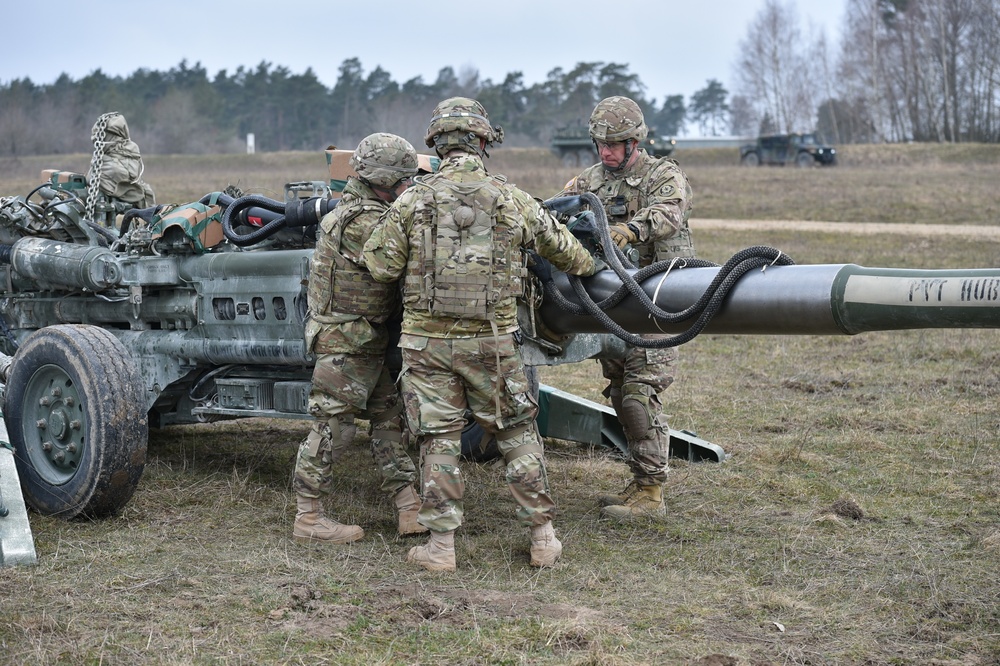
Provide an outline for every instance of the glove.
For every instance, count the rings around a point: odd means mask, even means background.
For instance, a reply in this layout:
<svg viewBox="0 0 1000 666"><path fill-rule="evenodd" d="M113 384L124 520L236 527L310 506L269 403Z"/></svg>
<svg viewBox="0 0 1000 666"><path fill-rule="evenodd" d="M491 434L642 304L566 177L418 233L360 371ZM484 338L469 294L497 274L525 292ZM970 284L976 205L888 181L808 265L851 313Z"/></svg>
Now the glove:
<svg viewBox="0 0 1000 666"><path fill-rule="evenodd" d="M573 217L567 224L567 228L572 234L578 238L590 238L596 235L596 219L592 211L585 211Z"/></svg>
<svg viewBox="0 0 1000 666"><path fill-rule="evenodd" d="M639 240L638 228L632 224L620 224L618 225L612 225L609 229L612 241L621 249L624 249L626 245L633 244Z"/></svg>
<svg viewBox="0 0 1000 666"><path fill-rule="evenodd" d="M527 268L544 283L552 281L552 267L549 261L542 257L533 250L525 250L527 261Z"/></svg>
<svg viewBox="0 0 1000 666"><path fill-rule="evenodd" d="M594 272L590 274L594 275L600 272L609 268L608 264L605 261L598 257L594 257L594 261L595 265Z"/></svg>

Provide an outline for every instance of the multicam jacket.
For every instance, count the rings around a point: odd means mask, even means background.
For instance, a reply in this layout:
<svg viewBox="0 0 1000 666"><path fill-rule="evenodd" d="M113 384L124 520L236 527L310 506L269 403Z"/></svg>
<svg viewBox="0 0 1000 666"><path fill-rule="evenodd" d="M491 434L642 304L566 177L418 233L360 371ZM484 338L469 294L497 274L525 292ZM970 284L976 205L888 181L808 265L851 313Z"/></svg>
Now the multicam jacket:
<svg viewBox="0 0 1000 666"><path fill-rule="evenodd" d="M521 292L525 269L524 248L533 249L562 271L578 275L591 275L595 269L594 257L537 201L499 176L489 175L480 157L462 152L444 158L437 173L419 179L391 206L365 246L362 256L374 279L387 282L403 279L403 333L442 338L466 338L513 332L517 328L516 299Z"/></svg>
<svg viewBox="0 0 1000 666"><path fill-rule="evenodd" d="M371 189L356 178L349 178L345 187L340 203L320 221L320 230L311 264L308 295L310 315L306 325L306 346L316 353L383 354L387 345L386 320L398 309L398 293L395 286L375 281L365 268L361 256L362 247L388 206L386 202L378 198Z"/></svg>
<svg viewBox="0 0 1000 666"><path fill-rule="evenodd" d="M692 191L685 175L674 160L663 158L655 158L643 151L633 166L618 172L608 171L599 163L590 167L567 184L560 196L580 194L591 191L603 202L609 225L631 223L639 228L639 266L646 266L657 261L679 257L695 257L688 221L692 208Z"/></svg>

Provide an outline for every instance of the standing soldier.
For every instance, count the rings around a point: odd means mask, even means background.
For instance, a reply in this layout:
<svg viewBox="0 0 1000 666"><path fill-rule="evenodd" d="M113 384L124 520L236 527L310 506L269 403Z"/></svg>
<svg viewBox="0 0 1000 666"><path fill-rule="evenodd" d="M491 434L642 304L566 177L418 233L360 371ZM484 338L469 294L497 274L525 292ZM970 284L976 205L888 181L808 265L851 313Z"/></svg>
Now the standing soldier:
<svg viewBox="0 0 1000 666"><path fill-rule="evenodd" d="M603 204L613 240L620 248L630 244L638 251L640 268L661 261L695 256L688 221L692 207L692 193L686 177L675 161L665 158L654 158L637 146L648 135L642 112L633 99L614 95L599 102L591 115L589 131L601 160L568 183L560 196L593 192ZM675 348L651 349L628 346L623 359L601 360L604 377L610 382L604 393L611 400L628 442L633 479L620 494L599 497L603 516L627 519L637 515L665 515L662 492L668 469L669 431L658 395L673 382L677 353Z"/></svg>
<svg viewBox="0 0 1000 666"><path fill-rule="evenodd" d="M529 389L514 336L517 330L516 299L522 292L525 274L525 249L536 251L566 273L590 276L596 269L594 258L539 202L498 175L489 175L483 163L487 147L503 140L502 128L491 125L485 109L477 100L455 97L437 104L424 139L442 159L438 172L420 179L392 205L364 248L364 260L375 279L389 282L403 279L402 368L400 383L409 427L420 443L423 500L417 520L431 531L428 545L411 548L406 560L435 571L455 571L454 531L462 524L464 487L458 459L467 409L486 431L494 434L506 462L507 483L518 505L517 517L530 529L530 565L551 566L563 552L553 528L554 503L550 494L540 438L535 425L537 405Z"/></svg>
<svg viewBox="0 0 1000 666"><path fill-rule="evenodd" d="M375 133L362 140L349 161L357 176L348 178L340 204L320 221L320 233L312 261L308 295L310 314L305 331L307 348L316 354L308 409L317 419L298 451L293 484L297 498L297 513L293 529L295 541L348 543L364 537L360 526L340 524L324 515L320 497L330 491L332 467L350 441L342 436L342 423L357 414L370 419L372 455L382 474L382 490L393 495L398 512L398 532L403 535L427 532L417 521L419 498L414 487L417 472L402 443L402 406L384 360L388 342L386 322L399 308L397 287L374 281L361 260L361 249L387 206L409 185L417 170L417 154L409 142L393 134Z"/></svg>

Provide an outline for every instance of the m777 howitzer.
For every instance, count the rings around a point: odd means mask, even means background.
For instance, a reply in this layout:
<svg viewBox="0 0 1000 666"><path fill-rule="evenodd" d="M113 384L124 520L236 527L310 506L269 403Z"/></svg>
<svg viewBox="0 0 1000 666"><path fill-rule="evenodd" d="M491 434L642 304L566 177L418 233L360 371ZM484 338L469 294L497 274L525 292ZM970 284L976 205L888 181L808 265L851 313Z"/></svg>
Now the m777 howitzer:
<svg viewBox="0 0 1000 666"><path fill-rule="evenodd" d="M86 219L75 189L83 177L46 171L44 184L27 197L0 198L0 350L14 357L7 383L4 414L27 503L38 512L66 517L110 515L124 506L136 489L144 467L148 428L251 416L306 419L312 362L303 340L312 238L317 221L337 202L326 195L301 197L293 187L282 202L254 195L233 197L217 191L187 205L128 210L113 228ZM749 334L851 334L866 330L935 327L999 327L1000 270L900 271L843 266L797 266L771 248L755 248L719 268L696 260L635 271L615 252L605 257L612 269L581 281L548 271L540 260L532 268L540 277L521 315L526 365L556 364L621 353L624 344L603 329L608 325L634 344L650 344L635 334L687 330L663 344L679 344L703 331ZM592 441L574 433L578 405L538 420L544 435ZM596 248L613 248L601 219L589 231ZM553 208L587 203L578 200L551 202ZM577 215L577 232L587 232Z"/></svg>

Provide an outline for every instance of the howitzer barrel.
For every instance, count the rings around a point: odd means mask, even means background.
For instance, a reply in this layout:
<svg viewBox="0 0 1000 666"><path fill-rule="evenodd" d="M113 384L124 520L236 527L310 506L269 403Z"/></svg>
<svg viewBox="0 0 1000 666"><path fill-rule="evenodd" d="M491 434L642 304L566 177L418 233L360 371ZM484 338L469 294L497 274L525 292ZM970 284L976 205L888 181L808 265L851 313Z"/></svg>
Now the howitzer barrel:
<svg viewBox="0 0 1000 666"><path fill-rule="evenodd" d="M720 334L773 335L852 335L863 332L931 328L1000 328L1000 269L917 270L861 267L853 264L772 266L743 275L703 332ZM717 268L685 268L654 276L641 283L643 290L659 308L677 313L696 303L719 272ZM679 333L690 327L695 317L681 323L666 323L655 320L635 297L629 295L605 314L631 333ZM606 330L595 316L570 314L548 298L538 312L548 331L559 335L602 331ZM606 271L582 280L588 294L598 302L612 295L623 283L613 271ZM566 274L555 274L555 285L567 300L579 303Z"/></svg>

